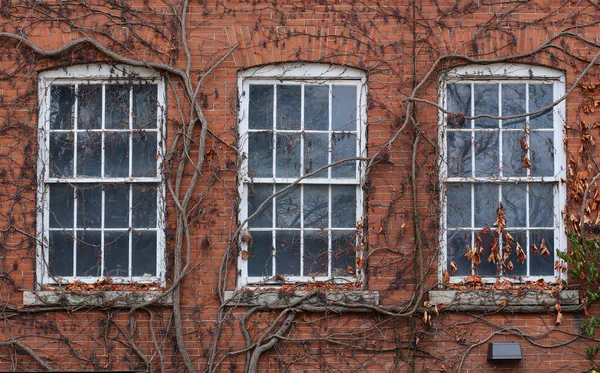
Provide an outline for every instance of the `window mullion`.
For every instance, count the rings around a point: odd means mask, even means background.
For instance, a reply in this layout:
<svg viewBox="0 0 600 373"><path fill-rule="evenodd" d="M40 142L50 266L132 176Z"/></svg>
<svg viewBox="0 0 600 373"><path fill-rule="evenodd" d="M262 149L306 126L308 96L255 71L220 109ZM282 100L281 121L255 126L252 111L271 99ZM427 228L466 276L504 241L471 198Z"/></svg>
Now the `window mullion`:
<svg viewBox="0 0 600 373"><path fill-rule="evenodd" d="M333 264L332 241L333 237L332 232L332 203L332 185L328 185L328 227L327 231L328 253L328 277L331 278L333 273Z"/></svg>
<svg viewBox="0 0 600 373"><path fill-rule="evenodd" d="M128 275L131 279L132 273L132 239L133 231L132 226L133 204L133 184L129 184L129 199L128 234L128 249L129 253L128 260Z"/></svg>
<svg viewBox="0 0 600 373"><path fill-rule="evenodd" d="M79 85L75 85L74 89L75 95L74 101L73 116L73 177L76 178L78 173L78 169L77 165L78 163L77 159L78 157L78 100L78 93Z"/></svg>
<svg viewBox="0 0 600 373"><path fill-rule="evenodd" d="M105 124L106 112L105 114L106 108L106 101L105 90L106 86L103 83L101 91L102 100L101 105L102 105L101 110L101 167L101 178L105 178L105 128L106 130Z"/></svg>
<svg viewBox="0 0 600 373"><path fill-rule="evenodd" d="M276 259L277 255L276 246L276 213L276 209L277 197L272 198L272 245L271 249L272 265L272 271L271 276L276 276ZM277 184L272 184L272 194L276 193Z"/></svg>
<svg viewBox="0 0 600 373"><path fill-rule="evenodd" d="M73 191L74 200L73 207L74 211L73 220L73 227L72 231L73 237L73 266L72 271L74 277L76 275L77 253L77 236L78 232L77 228L78 224L77 220L78 214L77 215L78 201L77 194L78 188L74 186Z"/></svg>

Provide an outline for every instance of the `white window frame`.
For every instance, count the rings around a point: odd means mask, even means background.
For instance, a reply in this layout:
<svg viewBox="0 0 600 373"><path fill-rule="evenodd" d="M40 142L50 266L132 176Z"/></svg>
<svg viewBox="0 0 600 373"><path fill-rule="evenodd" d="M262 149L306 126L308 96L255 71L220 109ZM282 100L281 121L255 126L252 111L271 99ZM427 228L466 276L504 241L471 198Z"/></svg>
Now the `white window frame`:
<svg viewBox="0 0 600 373"><path fill-rule="evenodd" d="M441 150L438 159L438 164L440 172L440 199L441 203L440 230L438 236L440 244L438 267L439 280L440 284L444 282L444 271L448 269L447 224L447 182L484 183L500 183L510 181L517 183L538 182L551 182L555 185L554 200L554 250L565 252L567 247L567 241L564 223L564 207L566 203L566 156L563 140L565 136L566 111L565 94L565 74L560 71L544 67L521 64L507 64L498 63L487 65L471 65L459 67L446 72L440 77L439 94L439 106L447 108L447 84L452 83L478 82L493 83L515 83L540 82L553 84L553 94L554 102L561 99L553 108L553 115L554 167L555 173L554 177L536 177L528 175L523 177L505 177L501 176L483 177L448 177L447 158L446 123L446 114L439 110L439 121L438 142ZM484 283L494 283L498 278L521 282L543 279L548 282L557 280L564 276L562 272L555 267L554 261L560 260L555 253L553 264L555 273L551 276L481 276ZM461 283L467 276L452 275L450 272L450 283ZM476 229L473 220L475 204L472 199L471 204L471 226ZM529 247L522 247L527 254L528 272L529 274ZM527 193L526 202L526 214L529 215L529 197ZM499 159L502 160L502 143L499 139ZM481 261L487 261L487 255L482 255ZM501 187L499 189L499 202L502 197ZM510 221L506 231L510 233ZM499 99L499 108L503 105ZM475 153L471 157L474 163ZM489 227L493 232L496 227ZM472 112L466 116L473 116ZM529 121L528 115L525 120Z"/></svg>
<svg viewBox="0 0 600 373"><path fill-rule="evenodd" d="M111 277L112 283L158 283L163 287L165 283L165 189L162 165L164 157L165 109L166 97L164 81L160 73L152 69L123 65L92 64L73 66L40 73L38 85L39 112L38 121L38 148L37 228L36 279L38 288L42 286L63 283L70 283L76 280L83 283L94 283L104 276L85 277L73 276L51 276L48 271L49 257L48 239L49 225L49 184L85 184L124 183L129 184L148 183L157 185L157 213L156 276L146 276ZM115 84L121 82L131 84L153 84L157 86L157 144L156 177L76 177L62 178L50 177L49 166L50 87L54 84L98 84L102 85ZM131 273L132 261L132 244L130 236L129 249L129 264L128 272ZM77 105L74 103L74 114L75 122L73 130L77 137ZM129 166L131 170L131 141L129 141ZM129 131L132 127L132 113L129 112ZM77 160L77 150L74 149L73 161L75 166ZM100 131L104 135L104 114ZM131 225L131 190L129 220ZM104 151L102 154L102 168L104 168ZM77 264L75 250L73 267ZM102 210L104 215L104 197L102 203ZM102 216L101 223L104 230L104 220ZM74 251L76 240L74 239Z"/></svg>
<svg viewBox="0 0 600 373"><path fill-rule="evenodd" d="M359 87L357 98L357 156L364 157L366 153L367 99L366 75L362 70L335 65L315 63L293 63L267 66L249 69L241 72L238 77L239 107L239 148L242 155L242 159L238 182L238 192L240 196L239 223L243 222L247 217L248 185L253 182L290 184L298 178L253 178L248 175L248 136L249 84L259 82L265 84L283 84L287 82L302 83L312 83L340 85L351 85ZM303 179L299 184L308 185L356 185L356 212L357 226L362 220L363 195L361 185L364 175L364 163L357 160L357 178ZM242 251L248 248L247 242L239 241L240 253L238 260L238 289L247 285L276 284L282 284L271 277L248 276L248 260L242 259ZM339 283L359 281L362 275L357 267L356 276L331 276L331 240L328 240L329 250L328 260L329 266L328 276L317 277L301 276L285 276L285 283L302 282L329 281ZM300 167L304 170L304 147L300 145L301 153L300 158L302 163ZM301 120L304 120L304 104L302 95L301 111ZM300 244L301 266L303 266L303 246ZM331 100L328 108L331 122ZM357 252L358 257L362 254ZM297 131L302 134L302 130ZM247 223L243 228L247 228Z"/></svg>

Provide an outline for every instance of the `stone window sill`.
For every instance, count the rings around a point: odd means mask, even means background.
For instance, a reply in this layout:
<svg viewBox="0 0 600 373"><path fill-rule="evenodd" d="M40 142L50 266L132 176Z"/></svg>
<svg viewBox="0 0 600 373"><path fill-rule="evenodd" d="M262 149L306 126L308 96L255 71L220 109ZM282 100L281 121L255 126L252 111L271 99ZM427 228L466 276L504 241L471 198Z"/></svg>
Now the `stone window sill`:
<svg viewBox="0 0 600 373"><path fill-rule="evenodd" d="M276 289L255 289L253 290L245 289L237 291L225 291L224 298L225 305L230 306L261 306L277 308L281 307L285 307L309 295L310 291L281 292ZM325 306L335 302L342 302L350 304L365 305L375 306L379 305L379 292L373 291L349 290L327 290L317 293L307 298L304 304L319 306Z"/></svg>
<svg viewBox="0 0 600 373"><path fill-rule="evenodd" d="M462 312L543 312L556 311L555 304L560 303L562 312L575 312L581 310L582 306L580 302L578 290L564 290L559 293L557 297L552 295L547 291L528 290L526 291L500 291L496 290L484 291L481 290L467 291L441 290L439 291L429 291L429 300L432 305L436 305L445 304L443 310L447 311Z"/></svg>
<svg viewBox="0 0 600 373"><path fill-rule="evenodd" d="M23 306L58 306L81 307L103 307L126 308L151 301L155 299L163 293L156 291L87 291L83 292L65 291L24 291L23 296ZM156 302L155 305L165 306L169 306L173 303L171 293Z"/></svg>

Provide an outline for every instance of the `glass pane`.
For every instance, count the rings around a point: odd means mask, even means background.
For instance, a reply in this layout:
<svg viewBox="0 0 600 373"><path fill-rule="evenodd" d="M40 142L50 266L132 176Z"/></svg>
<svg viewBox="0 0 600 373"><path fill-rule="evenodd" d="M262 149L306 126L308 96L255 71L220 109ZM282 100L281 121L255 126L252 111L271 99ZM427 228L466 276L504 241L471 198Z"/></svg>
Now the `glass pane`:
<svg viewBox="0 0 600 373"><path fill-rule="evenodd" d="M94 185L88 184L79 184L77 187L77 228L101 228L102 204L102 186L98 184Z"/></svg>
<svg viewBox="0 0 600 373"><path fill-rule="evenodd" d="M448 166L448 176L451 177L471 176L472 166L471 160L472 154L472 142L471 138L472 134L471 132L454 132L448 131L447 134L448 141L447 146L447 152L448 156L447 160Z"/></svg>
<svg viewBox="0 0 600 373"><path fill-rule="evenodd" d="M78 239L77 244L77 253L76 276L89 277L97 277L102 276L101 270L101 237L102 233L99 231L78 231L77 234Z"/></svg>
<svg viewBox="0 0 600 373"><path fill-rule="evenodd" d="M328 276L328 244L327 233L323 231L305 231L304 238L304 274L302 275L315 277L320 276Z"/></svg>
<svg viewBox="0 0 600 373"><path fill-rule="evenodd" d="M526 227L526 189L525 184L502 184L502 200L503 210L505 214L506 226L509 227Z"/></svg>
<svg viewBox="0 0 600 373"><path fill-rule="evenodd" d="M336 86L334 85L332 89L332 130L353 131L357 131L357 86Z"/></svg>
<svg viewBox="0 0 600 373"><path fill-rule="evenodd" d="M157 86L153 84L147 84L143 85L133 85L133 128L138 129L157 128Z"/></svg>
<svg viewBox="0 0 600 373"><path fill-rule="evenodd" d="M273 186L270 184L252 184L248 186L248 217L254 214L259 206L269 197L273 194ZM257 215L257 216L249 221L248 227L265 228L273 227L273 220L272 199L264 207Z"/></svg>
<svg viewBox="0 0 600 373"><path fill-rule="evenodd" d="M301 144L301 138L300 134L281 134L277 134L276 165L276 177L296 177L300 176L300 171L301 152L300 148Z"/></svg>
<svg viewBox="0 0 600 373"><path fill-rule="evenodd" d="M74 129L73 111L75 99L75 91L73 85L52 85L50 88L50 129Z"/></svg>
<svg viewBox="0 0 600 373"><path fill-rule="evenodd" d="M65 184L49 184L49 209L50 207L49 224L49 228L72 228L74 221L74 192L72 186Z"/></svg>
<svg viewBox="0 0 600 373"><path fill-rule="evenodd" d="M527 255L527 247L526 236L525 231L511 231L510 234L513 238L513 242L508 243L505 235L504 240L504 244L503 250L501 255L504 255L508 244L510 251L508 258L503 265L505 265L504 269L506 276L519 276L527 274L527 262L530 258L528 253ZM517 253L517 242L525 253L527 257L523 264L519 259ZM512 263L513 268L511 271L509 267L509 263Z"/></svg>
<svg viewBox="0 0 600 373"><path fill-rule="evenodd" d="M357 222L356 219L356 186L350 185L346 186L340 185L331 185L331 196L332 200L331 205L331 226L335 228L355 228Z"/></svg>
<svg viewBox="0 0 600 373"><path fill-rule="evenodd" d="M554 263L555 259L554 240L554 232L551 230L530 230L530 237L531 245L535 245L538 250L537 254L530 253L530 275L535 276L550 276L554 275ZM534 248L530 248L532 252Z"/></svg>
<svg viewBox="0 0 600 373"><path fill-rule="evenodd" d="M248 123L250 129L273 129L273 85L250 85L250 95L249 104Z"/></svg>
<svg viewBox="0 0 600 373"><path fill-rule="evenodd" d="M334 277L341 276L354 276L356 271L356 233L353 229L352 231L332 231L331 235L332 239L332 274Z"/></svg>
<svg viewBox="0 0 600 373"><path fill-rule="evenodd" d="M495 116L499 116L499 106L498 104L499 84L474 84L474 114L476 115L487 114ZM495 119L485 118L480 118L475 120L475 128L499 128L499 121Z"/></svg>
<svg viewBox="0 0 600 373"><path fill-rule="evenodd" d="M447 231L447 248L448 252L447 265L447 270L450 275L463 276L471 274L471 262L465 257L467 245L471 246L471 231ZM452 273L452 269L450 265L453 260L457 267L457 272Z"/></svg>
<svg viewBox="0 0 600 373"><path fill-rule="evenodd" d="M66 133L50 133L49 146L50 177L68 177L73 175L74 141L74 135L71 131Z"/></svg>
<svg viewBox="0 0 600 373"><path fill-rule="evenodd" d="M300 231L276 231L276 269L277 275L285 275L300 276Z"/></svg>
<svg viewBox="0 0 600 373"><path fill-rule="evenodd" d="M105 111L105 128L110 129L129 129L129 107L130 99L129 94L130 90L130 86L126 85L105 85L105 98L106 102Z"/></svg>
<svg viewBox="0 0 600 373"><path fill-rule="evenodd" d="M301 114L301 85L277 85L277 129L284 130L300 130Z"/></svg>
<svg viewBox="0 0 600 373"><path fill-rule="evenodd" d="M526 169L522 167L524 159L524 157L527 153L521 144L521 141L525 141L524 132L520 131L515 132L513 131L509 132L503 131L502 135L503 137L502 142L503 142L502 146L503 156L502 164L503 176L526 176Z"/></svg>
<svg viewBox="0 0 600 373"><path fill-rule="evenodd" d="M526 84L502 84L502 116L511 116L526 113ZM524 128L526 117L504 120L502 126L504 128Z"/></svg>
<svg viewBox="0 0 600 373"><path fill-rule="evenodd" d="M304 185L304 202L303 206L304 210L304 227L311 228L328 228L328 214L329 188L325 185Z"/></svg>
<svg viewBox="0 0 600 373"><path fill-rule="evenodd" d="M300 186L296 185L276 197L276 227L283 228L300 228L301 203L300 194ZM284 188L284 186L278 185L276 190L278 191Z"/></svg>
<svg viewBox="0 0 600 373"><path fill-rule="evenodd" d="M49 240L48 244L49 248L49 272L51 276L73 276L73 232L69 231L49 231Z"/></svg>
<svg viewBox="0 0 600 373"><path fill-rule="evenodd" d="M133 212L132 219L132 225L136 228L156 228L157 224L157 187L154 185L134 184L132 188L132 208Z"/></svg>
<svg viewBox="0 0 600 373"><path fill-rule="evenodd" d="M109 133L111 132L105 134L105 176L110 177L125 177L129 176L129 162L128 158L129 154L129 133Z"/></svg>
<svg viewBox="0 0 600 373"><path fill-rule="evenodd" d="M77 166L77 176L93 176L97 177L101 176L101 156L102 136L100 132L78 132L78 143Z"/></svg>
<svg viewBox="0 0 600 373"><path fill-rule="evenodd" d="M357 150L356 149L357 143L355 134L337 133L332 134L332 163L347 158L356 157ZM356 167L357 161L348 161L331 168L331 178L356 178Z"/></svg>
<svg viewBox="0 0 600 373"><path fill-rule="evenodd" d="M108 184L104 186L105 196L105 221L104 223L106 228L129 228L129 185L123 184Z"/></svg>
<svg viewBox="0 0 600 373"><path fill-rule="evenodd" d="M78 129L101 129L102 123L102 85L79 85L78 90Z"/></svg>
<svg viewBox="0 0 600 373"><path fill-rule="evenodd" d="M104 240L105 245L104 249L104 261L105 267L104 276L117 277L124 277L128 276L129 250L129 233L126 231L112 231L108 232L104 232Z"/></svg>
<svg viewBox="0 0 600 373"><path fill-rule="evenodd" d="M273 177L273 135L270 131L263 133L253 133L249 134L248 145L248 177Z"/></svg>
<svg viewBox="0 0 600 373"><path fill-rule="evenodd" d="M153 177L157 175L157 160L158 156L157 151L157 132L135 132L132 136L132 156L134 161L132 163L132 176L145 177Z"/></svg>
<svg viewBox="0 0 600 373"><path fill-rule="evenodd" d="M306 85L304 94L305 94L304 108L305 128L307 130L329 130L329 86L322 86Z"/></svg>
<svg viewBox="0 0 600 373"><path fill-rule="evenodd" d="M156 248L157 236L156 231L134 231L132 233L132 276L137 276L148 277L156 275L157 247Z"/></svg>
<svg viewBox="0 0 600 373"><path fill-rule="evenodd" d="M486 226L491 228L496 219L499 202L498 197L499 199L498 185L492 184L474 184L474 193L475 209L474 213L475 217L475 227L480 228L486 227Z"/></svg>
<svg viewBox="0 0 600 373"><path fill-rule="evenodd" d="M553 103L553 84L529 84L529 112L533 113ZM553 115L552 108L542 113L530 116L530 125L532 129L543 128L553 128Z"/></svg>
<svg viewBox="0 0 600 373"><path fill-rule="evenodd" d="M464 116L471 116L471 84L447 84L447 110L456 114L462 113L462 120L460 116L448 116L448 127L453 128L470 128L470 123L465 123Z"/></svg>
<svg viewBox="0 0 600 373"><path fill-rule="evenodd" d="M459 228L457 227L467 228L471 227L471 184L465 184L447 183L447 226L450 228Z"/></svg>
<svg viewBox="0 0 600 373"><path fill-rule="evenodd" d="M306 175L328 164L328 134L320 134L308 133L304 135L304 171ZM324 170L318 174L313 176L313 178L328 178L328 171Z"/></svg>
<svg viewBox="0 0 600 373"><path fill-rule="evenodd" d="M549 183L534 183L529 184L530 190L529 200L530 206L530 227L554 227L554 185Z"/></svg>
<svg viewBox="0 0 600 373"><path fill-rule="evenodd" d="M499 134L496 132L480 132L475 134L475 176L478 177L495 176L499 175L499 156L498 152L499 148L498 144Z"/></svg>
<svg viewBox="0 0 600 373"><path fill-rule="evenodd" d="M272 231L263 232L251 231L252 239L248 244L248 250L249 254L248 263L248 276L272 276Z"/></svg>
<svg viewBox="0 0 600 373"><path fill-rule="evenodd" d="M554 147L553 140L554 132L543 132L531 131L530 136L531 150L530 148L531 174L533 176L554 176Z"/></svg>
<svg viewBox="0 0 600 373"><path fill-rule="evenodd" d="M480 257L481 263L474 266L476 274L480 276L494 276L498 275L498 264L493 262L487 261L491 254L493 246L499 245L497 238L496 232L493 230L491 230L485 234L482 232L476 233L475 245L478 246L479 250L483 249L483 252L481 252ZM499 246L497 249L500 250Z"/></svg>

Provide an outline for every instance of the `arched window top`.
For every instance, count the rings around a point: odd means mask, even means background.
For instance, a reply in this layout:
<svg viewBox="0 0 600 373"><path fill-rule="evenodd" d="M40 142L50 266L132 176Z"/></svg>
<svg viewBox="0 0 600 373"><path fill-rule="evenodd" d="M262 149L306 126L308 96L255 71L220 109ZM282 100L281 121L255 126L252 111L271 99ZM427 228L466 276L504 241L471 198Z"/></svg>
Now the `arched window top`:
<svg viewBox="0 0 600 373"><path fill-rule="evenodd" d="M86 64L84 65L77 65L41 72L39 76L41 80L70 79L83 79L87 80L94 79L156 79L160 78L160 72L148 68L125 65L97 64Z"/></svg>
<svg viewBox="0 0 600 373"><path fill-rule="evenodd" d="M262 78L275 79L317 79L321 80L340 79L365 79L366 75L364 71L358 69L345 66L331 64L302 62L297 63L289 63L263 66L252 68L245 70L240 73L240 78L247 78L258 79Z"/></svg>
<svg viewBox="0 0 600 373"><path fill-rule="evenodd" d="M484 79L488 80L511 79L538 79L561 80L564 76L564 72L546 67L524 64L516 64L494 63L496 64L482 65L476 64L457 67L445 72L442 78L446 80Z"/></svg>

